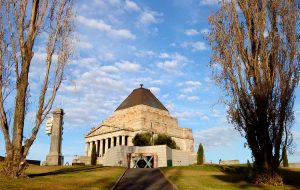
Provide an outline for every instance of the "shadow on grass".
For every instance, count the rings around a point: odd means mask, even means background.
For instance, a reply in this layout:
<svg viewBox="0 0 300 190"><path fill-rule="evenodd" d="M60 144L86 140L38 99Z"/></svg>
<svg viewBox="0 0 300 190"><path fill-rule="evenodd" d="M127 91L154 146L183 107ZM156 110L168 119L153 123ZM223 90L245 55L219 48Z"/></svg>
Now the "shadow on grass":
<svg viewBox="0 0 300 190"><path fill-rule="evenodd" d="M230 166L216 165L214 166L221 171L226 175L216 175L212 176L219 180L230 183L236 183L239 188L243 189L251 187L258 187L262 189L269 189L268 186L260 185L256 185L250 182L249 175L249 169L245 166ZM288 185L291 186L296 189L300 189L300 171L295 171L288 169L280 169L280 173L283 178L284 184L284 185Z"/></svg>
<svg viewBox="0 0 300 190"><path fill-rule="evenodd" d="M101 166L83 166L81 167L76 167L64 168L53 171L41 173L35 174L28 174L28 177L32 177L30 178L44 176L55 175L64 174L73 173L77 173L88 172L96 170L101 168L105 168Z"/></svg>
<svg viewBox="0 0 300 190"><path fill-rule="evenodd" d="M128 169L124 175L121 179L116 185L114 189L115 190L137 189L135 190L143 189L173 189L173 184L166 180L164 177L163 173L161 173L160 169L156 168L138 168L136 169Z"/></svg>
<svg viewBox="0 0 300 190"><path fill-rule="evenodd" d="M98 179L88 183L89 184L82 184L78 186L80 188L78 189L83 189L95 187L100 188L102 190L106 190L106 189L108 190L112 188L115 182L113 181L109 181L112 179L107 177L106 178Z"/></svg>
<svg viewBox="0 0 300 190"><path fill-rule="evenodd" d="M284 184L290 185L296 188L296 189L300 189L300 169L299 169L296 171L295 171L291 169L280 169L280 174L282 175L284 182Z"/></svg>

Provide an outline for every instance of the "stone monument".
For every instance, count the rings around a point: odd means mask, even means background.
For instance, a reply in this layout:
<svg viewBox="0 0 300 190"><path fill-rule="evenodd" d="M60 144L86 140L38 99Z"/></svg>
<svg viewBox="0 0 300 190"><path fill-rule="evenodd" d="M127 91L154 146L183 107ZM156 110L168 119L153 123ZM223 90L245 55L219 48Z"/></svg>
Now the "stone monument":
<svg viewBox="0 0 300 190"><path fill-rule="evenodd" d="M52 122L47 121L46 128L46 132L49 134L51 134L51 140L50 151L48 155L46 156L46 160L45 165L63 165L63 161L64 157L62 156L61 149L62 140L63 124L63 117L64 113L63 109L57 108L56 107L52 113L53 115ZM50 127L49 126L50 123Z"/></svg>

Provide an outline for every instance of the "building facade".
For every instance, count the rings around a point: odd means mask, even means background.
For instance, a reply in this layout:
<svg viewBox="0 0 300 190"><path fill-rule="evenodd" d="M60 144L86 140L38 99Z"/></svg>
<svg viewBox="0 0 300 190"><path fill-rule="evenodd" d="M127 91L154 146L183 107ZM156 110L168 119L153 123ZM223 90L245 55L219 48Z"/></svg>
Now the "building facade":
<svg viewBox="0 0 300 190"><path fill-rule="evenodd" d="M112 116L111 116L104 121L97 127L91 129L89 133L85 137L85 155L88 159L91 155L93 145L96 147L96 152L100 164L102 159L109 150L117 146L133 146L132 141L133 137L138 133L146 132L150 132L154 137L159 134L167 134L175 141L179 149L185 152L189 152L192 154L194 151L194 141L191 128L179 128L177 118L173 117L161 102L154 96L150 90L145 88L141 84L141 87L133 90L131 94L127 97L115 111Z"/></svg>

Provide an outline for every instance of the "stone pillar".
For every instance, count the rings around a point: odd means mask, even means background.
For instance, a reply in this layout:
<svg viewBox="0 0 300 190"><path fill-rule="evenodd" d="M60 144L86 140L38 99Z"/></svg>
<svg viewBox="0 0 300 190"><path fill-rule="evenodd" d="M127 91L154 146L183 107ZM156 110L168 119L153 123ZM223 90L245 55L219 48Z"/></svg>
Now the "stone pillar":
<svg viewBox="0 0 300 190"><path fill-rule="evenodd" d="M122 145L125 145L125 135L123 135L122 138Z"/></svg>
<svg viewBox="0 0 300 190"><path fill-rule="evenodd" d="M86 142L85 145L85 156L88 156L89 148L89 142Z"/></svg>
<svg viewBox="0 0 300 190"><path fill-rule="evenodd" d="M102 150L101 155L103 156L104 155L105 147L105 139L103 139L101 140L102 144L101 146Z"/></svg>
<svg viewBox="0 0 300 190"><path fill-rule="evenodd" d="M120 144L119 140L119 136L117 136L116 139L116 146L119 146Z"/></svg>
<svg viewBox="0 0 300 190"><path fill-rule="evenodd" d="M99 149L98 144L98 140L96 140L95 142L96 150L96 154L98 158L98 151Z"/></svg>
<svg viewBox="0 0 300 190"><path fill-rule="evenodd" d="M132 137L130 136L128 136L128 146L133 146L132 139Z"/></svg>
<svg viewBox="0 0 300 190"><path fill-rule="evenodd" d="M108 139L107 137L105 140L106 141L105 144L105 155L108 149L108 142L109 144Z"/></svg>
<svg viewBox="0 0 300 190"><path fill-rule="evenodd" d="M54 109L52 113L53 115L53 121L51 133L51 140L50 151L46 158L46 165L63 165L63 157L61 152L62 140L63 120L63 116L64 114L63 109L57 108L55 109Z"/></svg>
<svg viewBox="0 0 300 190"><path fill-rule="evenodd" d="M114 137L112 137L112 147L114 147L116 143L116 138Z"/></svg>
<svg viewBox="0 0 300 190"><path fill-rule="evenodd" d="M99 140L99 148L98 157L101 156L102 156L102 147L103 143L102 140L103 139Z"/></svg>
<svg viewBox="0 0 300 190"><path fill-rule="evenodd" d="M90 144L89 149L89 155L87 156L91 156L93 145L93 141L90 141L89 146Z"/></svg>

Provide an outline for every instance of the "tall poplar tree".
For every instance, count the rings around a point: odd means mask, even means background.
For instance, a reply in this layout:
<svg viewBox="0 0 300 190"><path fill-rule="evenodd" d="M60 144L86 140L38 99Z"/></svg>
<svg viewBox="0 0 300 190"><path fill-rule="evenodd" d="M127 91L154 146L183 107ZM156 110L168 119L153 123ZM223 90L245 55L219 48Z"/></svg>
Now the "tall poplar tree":
<svg viewBox="0 0 300 190"><path fill-rule="evenodd" d="M241 134L245 137L254 159L254 167L258 172L257 176L261 176L256 179L263 178L260 182L277 184L281 182L277 174L278 168L283 158L283 150L288 149L292 142L292 134L291 129L294 119L293 107L295 98L295 90L299 82L299 75L300 69L299 61L300 57L299 52L299 5L298 1L290 0L242 0L228 1L222 0L220 9L209 17L209 21L211 26L209 38L212 48L211 66L216 81L225 92L225 102L228 107L228 115L230 121Z"/></svg>
<svg viewBox="0 0 300 190"><path fill-rule="evenodd" d="M197 164L201 164L201 166L204 162L204 149L202 143L200 143L198 148L197 155Z"/></svg>

